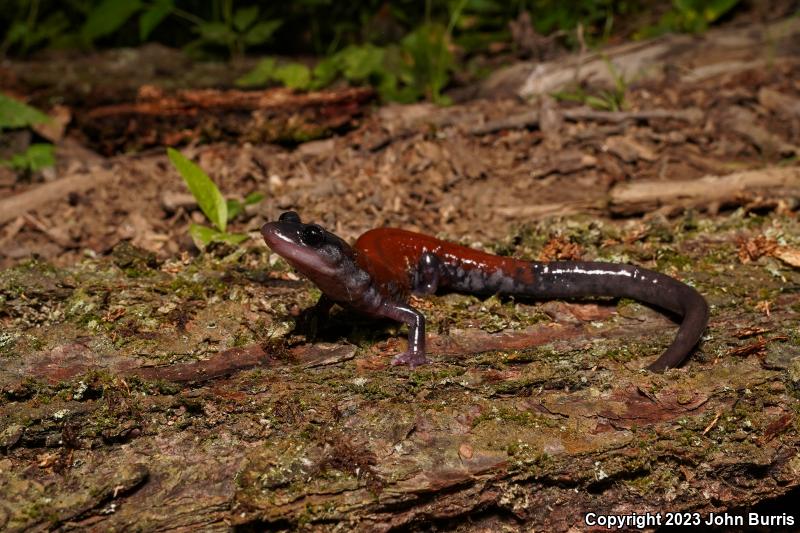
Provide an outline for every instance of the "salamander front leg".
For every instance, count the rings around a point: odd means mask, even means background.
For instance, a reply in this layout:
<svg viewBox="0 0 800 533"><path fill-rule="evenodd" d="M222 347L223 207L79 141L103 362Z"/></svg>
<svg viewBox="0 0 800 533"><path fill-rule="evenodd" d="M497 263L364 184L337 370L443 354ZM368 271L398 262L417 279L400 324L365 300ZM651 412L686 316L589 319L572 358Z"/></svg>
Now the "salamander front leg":
<svg viewBox="0 0 800 533"><path fill-rule="evenodd" d="M404 323L409 327L408 341L408 349L404 352L394 357L392 361L392 365L408 364L412 369L420 365L428 363L425 353L425 319L424 315L412 307L406 304L386 304L381 311L381 315Z"/></svg>
<svg viewBox="0 0 800 533"><path fill-rule="evenodd" d="M329 312L335 303L323 293L318 301L314 306L303 311L297 321L295 331L305 335L308 340L311 341L316 338L318 332L329 316Z"/></svg>

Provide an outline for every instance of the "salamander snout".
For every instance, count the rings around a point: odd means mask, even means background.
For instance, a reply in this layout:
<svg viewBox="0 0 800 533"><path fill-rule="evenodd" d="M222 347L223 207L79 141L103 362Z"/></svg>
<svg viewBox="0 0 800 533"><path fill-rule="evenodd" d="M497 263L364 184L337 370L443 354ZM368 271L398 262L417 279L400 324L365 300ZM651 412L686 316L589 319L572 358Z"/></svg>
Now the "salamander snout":
<svg viewBox="0 0 800 533"><path fill-rule="evenodd" d="M266 222L261 228L262 235L268 245L273 249L277 246L291 244L297 245L301 243L302 224L298 224L290 222L280 221Z"/></svg>
<svg viewBox="0 0 800 533"><path fill-rule="evenodd" d="M307 225L303 224L298 214L293 211L288 211L281 214L277 221L267 222L261 228L262 235L267 244L276 251L280 253L279 248L283 248L290 244L299 245L304 244L302 238L304 230Z"/></svg>

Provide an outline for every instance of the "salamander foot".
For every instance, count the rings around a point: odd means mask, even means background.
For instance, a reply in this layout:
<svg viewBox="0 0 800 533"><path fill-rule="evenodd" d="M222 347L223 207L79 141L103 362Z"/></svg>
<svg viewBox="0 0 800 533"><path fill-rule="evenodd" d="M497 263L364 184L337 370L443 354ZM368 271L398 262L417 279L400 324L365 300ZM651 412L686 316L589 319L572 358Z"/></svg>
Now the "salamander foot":
<svg viewBox="0 0 800 533"><path fill-rule="evenodd" d="M421 354L416 354L412 352L407 351L402 353L395 356L392 360L392 365L402 365L407 364L412 370L416 367L421 365L428 364L429 360L425 356Z"/></svg>

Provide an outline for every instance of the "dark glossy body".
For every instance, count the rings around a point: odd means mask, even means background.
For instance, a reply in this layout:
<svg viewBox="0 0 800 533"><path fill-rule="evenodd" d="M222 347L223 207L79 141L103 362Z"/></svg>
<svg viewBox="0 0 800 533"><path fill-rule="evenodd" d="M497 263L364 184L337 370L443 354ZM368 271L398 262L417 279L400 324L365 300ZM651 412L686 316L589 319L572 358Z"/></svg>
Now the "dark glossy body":
<svg viewBox="0 0 800 533"><path fill-rule="evenodd" d="M630 298L663 308L682 317L682 322L673 344L648 368L658 371L677 366L686 358L700 339L708 321L708 307L704 298L691 287L663 274L631 265L595 262L558 261L542 263L492 255L417 233L389 228L371 230L363 234L352 248L334 235L315 225L303 224L294 212L283 214L279 221L265 224L261 231L268 245L318 286L323 293L319 306L324 310L337 303L374 316L386 317L409 324L409 349L392 360L396 364L408 364L413 367L425 363L425 320L423 315L407 303L410 294L430 294L442 289L475 294L517 295L540 299L605 296Z"/></svg>

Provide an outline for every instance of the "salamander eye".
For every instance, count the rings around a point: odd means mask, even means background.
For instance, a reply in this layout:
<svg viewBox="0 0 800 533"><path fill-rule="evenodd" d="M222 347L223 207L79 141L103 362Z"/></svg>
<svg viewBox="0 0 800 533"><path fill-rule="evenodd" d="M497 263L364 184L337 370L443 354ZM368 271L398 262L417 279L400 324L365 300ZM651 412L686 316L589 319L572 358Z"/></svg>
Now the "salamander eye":
<svg viewBox="0 0 800 533"><path fill-rule="evenodd" d="M301 240L302 238L303 243L309 246L315 247L321 244L324 240L324 230L319 226L315 224L311 224L306 226L302 231Z"/></svg>
<svg viewBox="0 0 800 533"><path fill-rule="evenodd" d="M301 220L297 212L292 211L288 211L283 213L279 216L279 221L284 221L300 223Z"/></svg>

